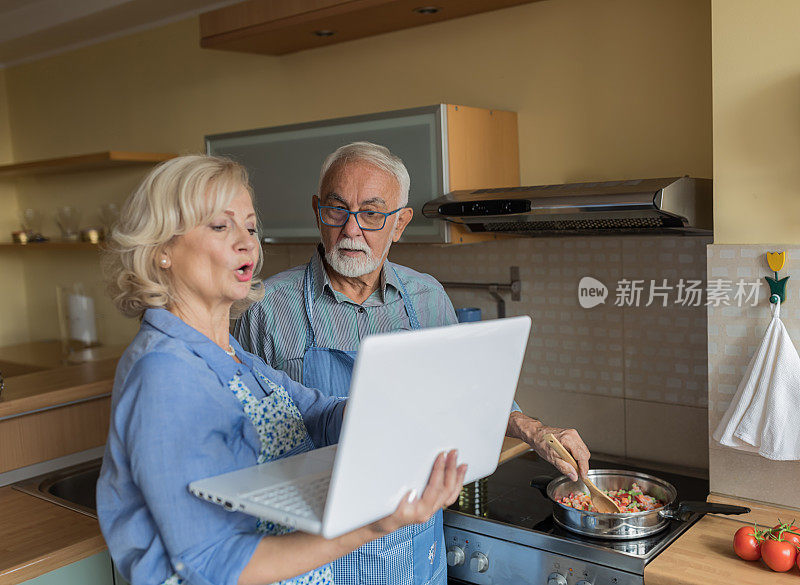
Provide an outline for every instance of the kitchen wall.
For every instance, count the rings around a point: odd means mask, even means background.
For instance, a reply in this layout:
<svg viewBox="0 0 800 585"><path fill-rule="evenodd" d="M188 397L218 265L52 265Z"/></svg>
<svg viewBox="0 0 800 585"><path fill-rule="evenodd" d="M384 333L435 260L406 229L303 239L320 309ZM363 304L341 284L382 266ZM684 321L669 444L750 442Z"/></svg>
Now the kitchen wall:
<svg viewBox="0 0 800 585"><path fill-rule="evenodd" d="M683 175L712 176L710 3L703 0L550 0L281 57L258 56L199 49L197 20L192 19L6 70L5 75L13 157L17 161L112 149L188 152L201 151L205 134L299 122L444 102L513 110L519 113L521 181L526 184ZM396 247L391 258L450 280L507 280L510 264L522 267L524 301L508 304L508 314L533 313L535 328L518 398L523 407L552 424L579 426L597 451L704 467L706 430L704 312L695 308L613 307L613 288L620 277L648 279L703 276L705 239L655 239L529 239L461 247ZM27 298L4 297L3 310L15 316L14 323L0 327L4 339L40 339L57 336L54 284L81 280L103 297L95 253L30 251L23 254ZM20 206L52 211L58 204L82 206L88 219L101 202L123 200L144 170L136 169L25 178L14 181ZM611 296L605 305L585 310L577 305L577 278L585 273L608 284ZM135 321L122 319L103 301L101 336L107 343L126 343L136 329ZM309 247L269 247L268 272L306 261ZM456 306L477 305L490 317L493 305L483 296L462 292L452 293ZM14 224L11 211L0 210L0 225ZM58 234L54 223L48 222L47 235Z"/></svg>
<svg viewBox="0 0 800 585"><path fill-rule="evenodd" d="M521 178L524 184L677 175L711 176L710 5L705 1L609 0L560 0L536 3L281 57L259 56L199 49L197 20L192 19L6 70L14 160L26 160L110 149L188 152L201 150L204 134L445 102L509 109L519 112ZM101 293L101 284L90 252L25 253L25 279L29 293L28 303L9 301L13 315L28 315L27 336L38 339L57 336L53 291L55 282L82 279ZM55 205L74 204L92 213L100 202L122 199L135 184L135 172L108 171L17 180L20 205L53 210ZM107 304L100 309L107 314L106 342L126 342L136 324L118 317ZM47 227L51 236L58 233L52 221ZM7 224L9 213L0 211Z"/></svg>
<svg viewBox="0 0 800 585"><path fill-rule="evenodd" d="M0 69L0 160L4 163L11 161L12 157L11 144L11 138L9 122L9 109L6 86L6 77L5 70Z"/></svg>
<svg viewBox="0 0 800 585"><path fill-rule="evenodd" d="M800 314L797 310L796 267L800 257L800 199L796 196L800 178L800 41L796 30L800 17L800 4L794 0L712 0L715 244L709 247L708 278L731 278L744 271L758 277L770 274L763 253L787 249L786 275L794 276L788 283L788 300L780 315L796 344L800 337ZM753 351L763 336L768 320L768 305L763 295L758 307L723 307L709 309L709 374L710 426L713 430L732 397ZM800 462L776 462L751 454L720 447L711 440L710 460L711 490L717 492L800 508L797 487L800 476Z"/></svg>
<svg viewBox="0 0 800 585"><path fill-rule="evenodd" d="M25 294L26 285L23 259L12 251L0 249L0 313L0 346L28 340L29 332L27 317L27 306ZM0 180L0 233L0 241L10 240L10 233L20 228L17 219L17 204L16 191L12 182ZM12 162L12 141L10 128L9 105L6 88L6 75L4 70L0 69L0 164Z"/></svg>
<svg viewBox="0 0 800 585"><path fill-rule="evenodd" d="M715 196L714 200L715 244L800 243L800 199L797 195L800 178L800 40L797 25L800 20L800 3L795 0L713 0L713 134Z"/></svg>
<svg viewBox="0 0 800 585"><path fill-rule="evenodd" d="M524 411L552 425L577 427L594 452L696 468L708 468L707 429L706 309L702 301L678 304L678 283L696 281L703 290L706 273L706 247L711 238L687 237L523 238L471 246L436 248L419 245L394 245L389 259L431 274L441 281L480 282L509 282L511 264L521 267L522 301L514 302L506 295L507 315L532 315L533 328L516 397ZM268 248L263 274L270 274L308 261L313 246L272 246ZM609 287L605 304L583 309L578 300L578 282L588 275ZM494 318L498 309L488 293L448 290L455 306L479 306L485 318ZM644 280L640 303L617 305L619 280ZM672 290L662 289L668 298L656 297L648 307L651 281L662 287L665 279Z"/></svg>

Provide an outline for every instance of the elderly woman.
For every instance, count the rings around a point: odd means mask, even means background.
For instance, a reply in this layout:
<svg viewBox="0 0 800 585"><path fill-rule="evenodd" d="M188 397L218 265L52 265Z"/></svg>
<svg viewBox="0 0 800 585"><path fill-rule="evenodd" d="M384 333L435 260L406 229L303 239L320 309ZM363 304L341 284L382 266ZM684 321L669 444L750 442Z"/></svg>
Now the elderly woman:
<svg viewBox="0 0 800 585"><path fill-rule="evenodd" d="M184 583L224 585L277 582L311 584L331 582L329 562L401 526L427 521L436 510L455 501L465 473L452 452L437 458L427 488L419 499L404 501L390 517L332 540L297 532L239 513L232 513L191 496L186 486L191 481L325 446L338 441L345 402L304 387L244 350L228 332L232 309L236 315L261 296L257 279L262 260L252 199L244 169L231 161L207 156L185 156L163 163L149 175L127 201L104 261L114 302L125 315L142 319L140 330L120 360L115 377L110 431L97 491L98 514L102 531L120 573L134 584Z"/></svg>

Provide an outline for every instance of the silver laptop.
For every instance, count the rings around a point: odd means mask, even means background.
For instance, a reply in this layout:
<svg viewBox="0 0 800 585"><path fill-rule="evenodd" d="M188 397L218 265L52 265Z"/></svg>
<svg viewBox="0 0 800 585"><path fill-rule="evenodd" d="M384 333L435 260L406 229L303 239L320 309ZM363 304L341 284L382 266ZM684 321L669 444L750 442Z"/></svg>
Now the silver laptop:
<svg viewBox="0 0 800 585"><path fill-rule="evenodd" d="M491 474L496 468L530 330L530 317L519 317L371 336L362 341L356 360L339 444L191 483L188 488L194 495L225 507L330 539L391 514L408 491L422 494L437 454L454 448L459 450L459 463L468 463L466 483Z"/></svg>

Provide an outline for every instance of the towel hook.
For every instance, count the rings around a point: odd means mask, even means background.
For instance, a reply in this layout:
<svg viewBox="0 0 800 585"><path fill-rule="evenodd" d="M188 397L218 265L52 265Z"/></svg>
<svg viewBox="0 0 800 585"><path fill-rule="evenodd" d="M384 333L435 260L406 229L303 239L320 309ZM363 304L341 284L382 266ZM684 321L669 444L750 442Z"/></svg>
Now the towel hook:
<svg viewBox="0 0 800 585"><path fill-rule="evenodd" d="M780 252L767 252L766 255L768 264L775 274L775 278L764 277L770 288L770 295L769 299L770 303L776 303L780 300L781 305L785 303L786 295L786 286L789 276L779 279L778 272L784 267L786 256L785 250Z"/></svg>

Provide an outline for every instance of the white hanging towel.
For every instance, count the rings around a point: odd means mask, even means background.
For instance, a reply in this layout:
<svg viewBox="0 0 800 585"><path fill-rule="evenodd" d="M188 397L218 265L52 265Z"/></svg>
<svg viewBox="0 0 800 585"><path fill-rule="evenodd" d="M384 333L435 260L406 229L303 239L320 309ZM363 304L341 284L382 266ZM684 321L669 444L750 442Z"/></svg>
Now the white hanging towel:
<svg viewBox="0 0 800 585"><path fill-rule="evenodd" d="M800 460L800 358L780 317L780 301L772 306L772 318L761 343L751 360L730 406L712 436L718 442L723 445L759 454L772 460Z"/></svg>

